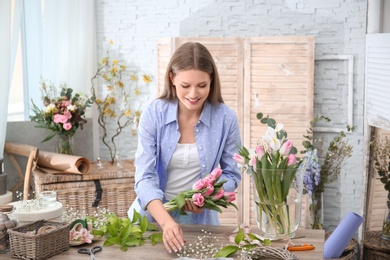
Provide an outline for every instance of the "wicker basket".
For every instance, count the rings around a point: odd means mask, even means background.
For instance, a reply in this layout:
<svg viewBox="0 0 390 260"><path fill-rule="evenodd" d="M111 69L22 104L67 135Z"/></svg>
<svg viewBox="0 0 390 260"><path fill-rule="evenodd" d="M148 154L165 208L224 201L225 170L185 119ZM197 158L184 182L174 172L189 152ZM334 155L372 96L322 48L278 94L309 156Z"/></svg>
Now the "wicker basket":
<svg viewBox="0 0 390 260"><path fill-rule="evenodd" d="M8 230L10 243L11 257L15 258L37 260L45 259L61 253L69 249L69 223L50 221L44 220L40 220L35 222L16 227ZM29 232L39 230L40 228L46 226L50 226L55 228L54 231L41 234L32 234Z"/></svg>
<svg viewBox="0 0 390 260"><path fill-rule="evenodd" d="M134 175L135 169L133 161L127 160L122 161L123 168L119 168L115 165L111 165L109 162L105 162L102 169L97 168L96 163L92 163L90 173L81 175L77 174L48 174L38 170L34 170L34 186L35 192L48 191L52 190L57 192L57 200L62 203L64 207L72 208L80 212L84 212L89 215L93 215L97 210L97 208L104 208L115 214L119 217L125 217L129 208L136 196L134 189Z"/></svg>
<svg viewBox="0 0 390 260"><path fill-rule="evenodd" d="M338 258L326 259L329 260L351 260L355 259L355 252L358 252L359 245L356 239L352 238L351 240L344 250L340 257ZM325 237L325 239L326 241L331 234L331 232L326 232Z"/></svg>
<svg viewBox="0 0 390 260"><path fill-rule="evenodd" d="M381 239L381 231L366 231L364 235L363 255L363 259L366 260L385 260L390 259L390 241L388 241Z"/></svg>

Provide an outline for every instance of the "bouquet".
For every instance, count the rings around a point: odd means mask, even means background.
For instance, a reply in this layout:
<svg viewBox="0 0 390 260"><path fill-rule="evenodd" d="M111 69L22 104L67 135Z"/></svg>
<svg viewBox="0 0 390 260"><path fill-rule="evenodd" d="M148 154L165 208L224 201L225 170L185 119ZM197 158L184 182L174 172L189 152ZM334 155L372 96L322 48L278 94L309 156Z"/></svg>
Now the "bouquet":
<svg viewBox="0 0 390 260"><path fill-rule="evenodd" d="M76 94L72 97L73 90L64 83L60 84L60 92L58 95L58 90L52 83L48 84L42 80L41 85L42 99L44 107L42 110L32 101L32 110L35 115L30 116L30 120L39 124L35 127L52 130L51 132L42 142L48 141L57 135L68 137L72 137L80 126L82 130L82 125L86 123L85 116L86 109L92 103L88 97ZM68 149L63 153L73 154L73 151Z"/></svg>
<svg viewBox="0 0 390 260"><path fill-rule="evenodd" d="M179 210L179 214L186 215L186 212L182 208L186 203L186 199L190 199L193 203L199 207L217 211L220 213L222 213L221 207L227 208L229 206L233 206L238 210L237 206L233 202L236 198L235 192L225 192L223 186L226 180L218 181L223 171L219 168L215 168L212 172L196 182L192 187L192 190L188 190L180 193L174 198L163 204L167 211Z"/></svg>
<svg viewBox="0 0 390 260"><path fill-rule="evenodd" d="M115 47L113 41L110 41L109 46L106 51L106 55L100 61L96 72L91 81L91 85L92 101L96 104L98 112L98 123L102 129L102 142L108 148L110 155L110 160L112 165L117 158L117 149L116 140L126 127L132 125L132 134L136 135L139 120L141 113L140 109L149 93L148 86L152 80L151 76L141 71L121 58L118 48ZM102 90L94 85L102 80Z"/></svg>
<svg viewBox="0 0 390 260"><path fill-rule="evenodd" d="M297 150L293 145L292 141L287 138L287 132L283 129L284 125L280 123L276 124L275 120L269 117L263 118L263 113L258 113L257 116L261 123L268 125L267 131L254 150L248 150L245 146L239 147L239 154L235 154L233 158L243 170L252 175L255 192L254 192L259 228L265 233L269 232L274 233L270 236L289 235L294 231L292 227L293 226L290 222L290 210L289 208L291 203L288 199L289 192L302 161L296 157ZM298 189L303 187L297 187Z"/></svg>
<svg viewBox="0 0 390 260"><path fill-rule="evenodd" d="M352 146L349 145L346 139L346 135L342 130L337 134L329 144L325 156L322 148L324 144L323 140L313 138L314 125L323 119L326 123L331 121L328 117L321 116L313 119L310 123L310 128L304 136L306 140L302 143L305 148L305 150L301 152L306 154L305 160L306 168L303 181L305 190L303 191L309 194L309 207L310 217L309 221L312 229L324 229L322 218L322 196L326 184L332 183L339 175L343 164L347 158L351 157L352 153ZM348 126L347 127L348 132L354 129ZM324 158L321 161L320 158Z"/></svg>

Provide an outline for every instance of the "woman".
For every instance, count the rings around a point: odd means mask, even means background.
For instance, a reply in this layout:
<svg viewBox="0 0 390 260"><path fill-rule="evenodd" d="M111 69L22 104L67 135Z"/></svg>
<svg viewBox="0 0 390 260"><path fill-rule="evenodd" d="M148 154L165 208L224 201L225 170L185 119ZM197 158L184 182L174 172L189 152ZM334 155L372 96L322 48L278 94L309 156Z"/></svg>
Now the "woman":
<svg viewBox="0 0 390 260"><path fill-rule="evenodd" d="M184 236L179 223L219 225L218 212L200 208L188 200L184 208L188 216L179 215L177 211L169 212L162 205L183 191L191 189L194 183L217 167L222 169L221 179L228 180L224 185L225 191L234 191L241 180L240 172L232 157L241 143L236 113L223 103L220 82L217 69L212 57L206 47L199 43L189 42L179 47L172 56L165 75L165 88L163 94L157 99L151 103L141 116L138 129L139 138L136 159L135 190L138 196L128 212L130 218L134 209L147 216L149 221L156 221L162 229L164 245L169 252L181 250L185 242Z"/></svg>

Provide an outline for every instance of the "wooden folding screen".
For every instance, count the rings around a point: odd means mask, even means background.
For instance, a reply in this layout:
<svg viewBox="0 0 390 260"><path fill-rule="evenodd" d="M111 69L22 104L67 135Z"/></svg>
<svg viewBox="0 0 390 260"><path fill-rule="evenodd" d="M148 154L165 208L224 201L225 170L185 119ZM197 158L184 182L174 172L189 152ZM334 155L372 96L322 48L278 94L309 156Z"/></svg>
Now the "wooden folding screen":
<svg viewBox="0 0 390 260"><path fill-rule="evenodd" d="M252 37L248 38L230 37L202 38L177 38L161 39L158 44L158 83L159 92L163 89L165 72L170 57L176 48L187 41L196 41L202 43L209 49L217 64L221 78L223 96L226 104L236 111L239 123L242 141L246 147L255 147L258 139L262 137L266 129L256 118L256 114L260 112L267 114L285 125L285 129L298 149L302 150L302 136L308 128L313 115L314 42L312 36L304 37ZM224 211L220 218L221 223L237 225L242 223L255 224L253 209L252 188L250 176L244 174L241 184L237 191L237 205L240 211L230 208Z"/></svg>

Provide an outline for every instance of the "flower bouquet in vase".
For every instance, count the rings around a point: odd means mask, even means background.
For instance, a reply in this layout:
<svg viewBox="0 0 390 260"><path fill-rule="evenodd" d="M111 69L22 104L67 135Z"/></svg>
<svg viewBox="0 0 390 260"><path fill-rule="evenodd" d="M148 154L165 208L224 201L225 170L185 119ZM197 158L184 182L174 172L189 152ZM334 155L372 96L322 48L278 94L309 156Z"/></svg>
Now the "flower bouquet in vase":
<svg viewBox="0 0 390 260"><path fill-rule="evenodd" d="M64 82L59 85L60 90L59 94L57 89L53 83L47 83L42 80L41 85L42 100L44 106L43 110L32 101L32 110L34 115L30 116L30 120L38 124L36 127L50 130L51 132L42 142L48 141L49 140L56 136L58 138L56 146L56 152L66 154L73 155L73 137L77 129L82 127L86 123L85 114L86 110L93 102L85 95L77 93L73 95L73 89L68 87Z"/></svg>
<svg viewBox="0 0 390 260"><path fill-rule="evenodd" d="M249 150L243 146L239 148L239 154L234 155L235 161L248 173L252 176L254 202L256 220L261 233L260 235L266 239L275 240L283 238L294 237L300 222L301 212L303 179L304 167L301 167L301 160L296 157L297 150L293 145L292 141L287 139L287 133L283 128L283 124L280 123L276 124L275 120L268 117L264 118L261 112L256 115L260 122L267 125L268 129L260 142L254 150Z"/></svg>

